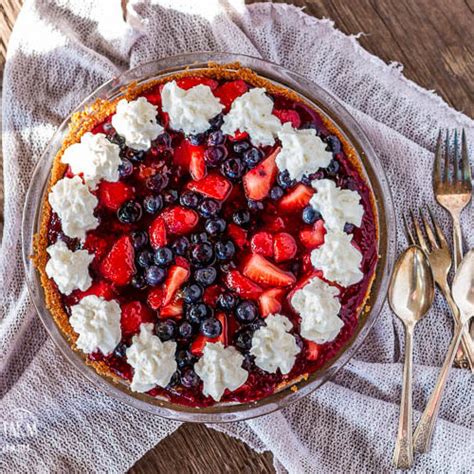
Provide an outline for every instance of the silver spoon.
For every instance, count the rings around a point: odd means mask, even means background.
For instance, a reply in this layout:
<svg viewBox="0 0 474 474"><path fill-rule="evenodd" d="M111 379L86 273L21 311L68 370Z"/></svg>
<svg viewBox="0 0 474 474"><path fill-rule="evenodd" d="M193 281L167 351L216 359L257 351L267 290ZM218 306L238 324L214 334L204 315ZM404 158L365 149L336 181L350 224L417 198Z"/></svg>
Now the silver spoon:
<svg viewBox="0 0 474 474"><path fill-rule="evenodd" d="M432 304L434 296L434 280L428 260L422 249L417 246L410 246L405 252L400 255L395 265L389 289L389 305L405 326L405 357L402 394L398 431L393 460L395 467L401 469L409 469L413 463L412 424L412 370L413 348L413 337L415 325L426 313Z"/></svg>
<svg viewBox="0 0 474 474"><path fill-rule="evenodd" d="M456 325L454 334L447 352L446 357L433 392L421 417L418 424L413 437L414 441L415 451L423 453L429 451L434 430L446 382L461 339L463 328L474 315L474 248L466 254L456 272L452 287L452 292L454 300L460 311L460 324Z"/></svg>

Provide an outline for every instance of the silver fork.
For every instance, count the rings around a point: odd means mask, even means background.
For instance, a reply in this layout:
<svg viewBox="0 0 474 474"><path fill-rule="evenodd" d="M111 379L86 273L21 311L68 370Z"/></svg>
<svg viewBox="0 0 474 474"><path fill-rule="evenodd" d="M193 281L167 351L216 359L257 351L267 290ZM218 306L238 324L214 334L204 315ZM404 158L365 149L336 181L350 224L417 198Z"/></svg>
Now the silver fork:
<svg viewBox="0 0 474 474"><path fill-rule="evenodd" d="M458 136L458 131L454 130L454 138L453 149L454 147L453 168L450 174L450 159L449 155L450 143L449 131L446 131L446 136L444 142L444 155L442 148L442 134L440 130L438 135L433 172L433 185L435 197L439 204L447 210L450 214L453 222L454 270L456 270L463 256L463 249L462 232L460 224L460 218L462 210L468 205L472 197L472 190L471 171L469 163L466 136L463 128L461 142L461 153L459 149ZM461 346L455 358L455 365L462 367L470 366ZM474 324L471 322L470 331L471 338L474 338Z"/></svg>
<svg viewBox="0 0 474 474"><path fill-rule="evenodd" d="M421 227L412 212L410 213L415 231L416 232L412 233L404 218L404 221L408 238L412 244L419 245L425 252L429 260L432 269L435 282L448 303L456 325L460 323L460 317L459 310L452 297L450 287L447 280L447 276L450 270L452 263L451 255L448 244L441 228L434 218L429 208L427 208L430 216L431 226L421 209L420 214L423 227L427 237L426 239ZM474 373L474 343L468 332L464 329L462 340L463 350L470 368Z"/></svg>

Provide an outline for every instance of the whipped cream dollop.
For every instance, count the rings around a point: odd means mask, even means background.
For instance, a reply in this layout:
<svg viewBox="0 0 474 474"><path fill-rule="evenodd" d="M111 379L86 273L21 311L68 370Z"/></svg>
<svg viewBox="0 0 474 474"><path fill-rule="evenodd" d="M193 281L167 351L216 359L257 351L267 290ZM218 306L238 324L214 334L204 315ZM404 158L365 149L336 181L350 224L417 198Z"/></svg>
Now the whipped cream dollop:
<svg viewBox="0 0 474 474"><path fill-rule="evenodd" d="M171 128L182 131L186 134L195 134L202 133L208 130L210 126L209 121L221 112L224 107L219 100L213 94L209 86L202 84L197 85L187 90L180 88L174 80L165 84L161 93L163 111L167 112L169 116Z"/></svg>
<svg viewBox="0 0 474 474"><path fill-rule="evenodd" d="M226 390L234 391L245 383L248 377L248 372L242 368L244 358L233 346L224 347L222 343L218 342L216 343L207 343L204 348L202 357L194 366L196 374L200 377L203 382L203 394L207 396L211 396L214 400L219 401Z"/></svg>
<svg viewBox="0 0 474 474"><path fill-rule="evenodd" d="M294 365L297 355L301 350L297 345L295 337L289 333L293 326L288 318L280 314L270 314L265 319L265 325L255 331L252 340L252 345L250 354L255 356L255 364L260 368L270 373L274 373L279 369L282 374L286 374L290 372Z"/></svg>
<svg viewBox="0 0 474 474"><path fill-rule="evenodd" d="M118 181L119 177L119 167L121 160L119 155L120 147L107 139L105 134L101 133L93 134L87 131L81 138L80 142L69 146L64 152L61 161L69 165L74 174L82 174L85 182L91 189L95 189L99 181L103 179L107 181L114 182Z"/></svg>
<svg viewBox="0 0 474 474"><path fill-rule="evenodd" d="M332 153L326 150L326 144L316 135L316 131L313 129L298 130L293 128L289 122L283 125L278 133L278 137L281 141L282 147L276 159L277 165L280 171L287 170L291 179L301 180L304 175L308 175L314 173L320 168L324 168L328 166L332 159Z"/></svg>
<svg viewBox="0 0 474 474"><path fill-rule="evenodd" d="M339 293L338 289L328 284L319 278L315 277L308 282L305 286L295 292L291 300L291 304L295 310L301 317L300 333L302 337L320 344L334 340L339 333L344 324L342 320L338 317L341 307L338 297Z"/></svg>
<svg viewBox="0 0 474 474"><path fill-rule="evenodd" d="M145 392L157 386L166 387L170 381L177 368L177 364L175 358L176 346L176 342L170 341L162 342L159 337L153 334L153 324L147 323L143 323L140 327L140 332L132 338L132 344L126 351L127 362L134 368L133 378L130 386L131 390L138 392Z"/></svg>
<svg viewBox="0 0 474 474"><path fill-rule="evenodd" d="M120 305L114 300L108 301L92 294L81 299L79 303L71 307L71 314L69 321L74 330L79 336L76 342L77 347L86 353L91 353L99 350L105 355L110 354L116 347L121 339L121 328L120 324L121 312Z"/></svg>
<svg viewBox="0 0 474 474"><path fill-rule="evenodd" d="M230 110L224 117L224 121L221 128L222 132L229 135L234 135L236 131L247 132L253 145L257 146L264 145L274 145L276 133L281 129L281 123L279 119L272 114L273 106L273 101L265 92L265 88L253 88L234 100Z"/></svg>
<svg viewBox="0 0 474 474"><path fill-rule="evenodd" d="M352 244L352 236L341 231L329 230L326 233L323 245L311 252L311 261L314 267L323 271L324 276L327 280L335 282L344 287L349 286L358 282L363 278L363 274L360 269L362 261L362 254Z"/></svg>
<svg viewBox="0 0 474 474"><path fill-rule="evenodd" d="M84 240L87 231L98 227L98 220L94 215L94 210L98 203L97 198L92 194L79 176L75 176L71 178L66 177L60 180L52 187L48 197L50 203L53 211L57 213L61 221L63 232L69 237Z"/></svg>
<svg viewBox="0 0 474 474"><path fill-rule="evenodd" d="M88 267L94 258L94 254L89 254L87 250L81 250L71 251L63 241L58 240L55 244L51 245L46 249L50 257L46 265L45 270L48 277L53 279L57 285L60 292L65 295L69 295L73 290L78 289L85 291L91 286L92 282Z"/></svg>
<svg viewBox="0 0 474 474"><path fill-rule="evenodd" d="M113 116L111 122L117 133L125 138L126 145L135 150L146 150L150 148L152 142L164 129L157 121L157 107L150 103L145 97L139 97L138 99L130 101L123 99L117 103L116 112Z"/></svg>
<svg viewBox="0 0 474 474"><path fill-rule="evenodd" d="M313 188L317 191L312 197L309 204L320 213L324 220L326 229L339 230L343 230L346 223L354 224L355 226L360 227L364 213L364 209L360 202L360 195L355 191L339 188L332 180L326 179L312 181Z"/></svg>

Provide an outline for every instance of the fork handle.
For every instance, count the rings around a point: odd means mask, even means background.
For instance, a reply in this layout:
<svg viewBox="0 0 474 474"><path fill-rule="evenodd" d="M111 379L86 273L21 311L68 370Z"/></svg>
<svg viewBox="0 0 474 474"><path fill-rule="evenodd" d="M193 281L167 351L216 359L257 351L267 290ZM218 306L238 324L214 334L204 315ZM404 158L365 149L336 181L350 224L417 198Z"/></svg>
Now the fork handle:
<svg viewBox="0 0 474 474"><path fill-rule="evenodd" d="M431 395L414 433L413 438L414 447L416 452L425 453L429 451L431 446L432 437L436 423L446 382L458 348L461 340L461 336L466 325L456 325L455 333L452 339L434 389Z"/></svg>
<svg viewBox="0 0 474 474"><path fill-rule="evenodd" d="M453 254L454 259L453 264L454 262L454 271L456 271L462 260L463 256L463 249L462 232L460 222L460 216L452 213L453 227L453 234L454 256Z"/></svg>

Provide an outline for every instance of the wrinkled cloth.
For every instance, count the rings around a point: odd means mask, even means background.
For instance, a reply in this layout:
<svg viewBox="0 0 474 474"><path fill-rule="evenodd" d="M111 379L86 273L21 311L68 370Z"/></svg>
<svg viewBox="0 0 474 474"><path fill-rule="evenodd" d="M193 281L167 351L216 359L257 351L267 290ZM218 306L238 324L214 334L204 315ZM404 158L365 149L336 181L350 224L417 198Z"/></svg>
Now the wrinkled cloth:
<svg viewBox="0 0 474 474"><path fill-rule="evenodd" d="M27 0L18 18L9 45L3 88L3 141L5 192L5 225L0 258L1 321L0 332L1 388L2 398L0 409L2 418L0 462L1 472L122 472L180 425L132 408L100 392L65 361L44 330L27 294L21 260L20 231L22 205L34 166L60 122L87 95L105 81L138 64L180 53L206 50L242 53L272 61L299 73L333 93L345 105L364 130L380 158L390 183L400 230L401 214L426 202L434 205L431 184L433 150L438 128L465 128L473 151L474 143L474 121L449 107L439 97L404 78L399 64L387 65L360 47L355 37L343 35L329 20L312 18L293 6L265 4L243 5L242 1L184 0L130 1L124 18L119 0L100 1L90 0ZM300 402L274 414L244 422L212 427L243 440L258 451L272 451L277 472L392 472L391 461L397 427L402 376L403 330L386 305L362 347L336 378ZM468 371L455 369L449 378L431 453L417 457L414 472L473 472L473 381ZM430 313L417 327L415 338L414 395L415 420L419 416L433 387L452 333L452 320L439 294ZM474 219L472 208L463 213L463 225L468 247L474 246ZM433 209L446 230L451 228L447 214L437 205ZM397 250L401 251L407 243L399 229ZM19 421L20 433L12 428Z"/></svg>

